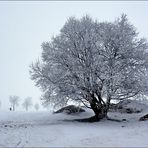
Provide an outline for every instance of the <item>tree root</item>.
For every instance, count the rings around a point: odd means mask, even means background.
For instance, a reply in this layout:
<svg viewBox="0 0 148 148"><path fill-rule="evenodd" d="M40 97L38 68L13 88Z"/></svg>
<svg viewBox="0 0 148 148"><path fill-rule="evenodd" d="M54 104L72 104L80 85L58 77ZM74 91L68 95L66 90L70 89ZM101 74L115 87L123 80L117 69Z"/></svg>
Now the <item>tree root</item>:
<svg viewBox="0 0 148 148"><path fill-rule="evenodd" d="M87 122L91 123L100 121L100 120L104 119L117 122L122 122L122 120L110 118L108 117L103 117L105 118L100 117L100 118L95 116L91 116L93 117L79 119L63 120L61 121L75 122L75 121L78 122Z"/></svg>
<svg viewBox="0 0 148 148"><path fill-rule="evenodd" d="M126 121L126 119L118 120L120 119L115 119L111 118L106 115L102 115L104 114L98 116L94 115L96 116L92 116L88 118L76 119L72 119L68 120L66 119L61 121L76 122L74 121L79 122L89 122L90 123L97 122L104 119L107 120L108 120L116 122L121 122Z"/></svg>
<svg viewBox="0 0 148 148"><path fill-rule="evenodd" d="M80 119L74 119L74 121L83 122L96 122L100 121L100 118L96 117L97 116L92 116L92 117Z"/></svg>

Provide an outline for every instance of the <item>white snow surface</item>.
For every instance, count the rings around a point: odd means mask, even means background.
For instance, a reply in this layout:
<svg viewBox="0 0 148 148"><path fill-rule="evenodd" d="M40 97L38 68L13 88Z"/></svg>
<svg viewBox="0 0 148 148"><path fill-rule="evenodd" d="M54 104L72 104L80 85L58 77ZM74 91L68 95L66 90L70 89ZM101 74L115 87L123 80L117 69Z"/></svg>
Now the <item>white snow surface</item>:
<svg viewBox="0 0 148 148"><path fill-rule="evenodd" d="M91 123L85 123L66 121L68 120L78 118L82 118L92 116L92 112L88 110L89 111L79 114L68 115L64 114L53 114L47 111L37 112L0 112L0 147L148 147L148 121L138 121L141 116L147 113L130 114L122 113L118 113L114 112L109 114L110 117L118 119L127 119L127 121L119 122L111 121L107 120L103 120L99 122Z"/></svg>

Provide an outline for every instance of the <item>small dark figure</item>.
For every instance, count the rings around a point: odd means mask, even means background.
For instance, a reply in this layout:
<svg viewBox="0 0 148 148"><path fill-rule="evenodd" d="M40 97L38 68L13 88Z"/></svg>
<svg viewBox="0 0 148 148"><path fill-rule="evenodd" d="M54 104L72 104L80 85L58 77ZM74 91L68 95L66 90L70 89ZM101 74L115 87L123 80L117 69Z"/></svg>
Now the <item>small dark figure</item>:
<svg viewBox="0 0 148 148"><path fill-rule="evenodd" d="M12 108L10 106L9 110L12 111Z"/></svg>

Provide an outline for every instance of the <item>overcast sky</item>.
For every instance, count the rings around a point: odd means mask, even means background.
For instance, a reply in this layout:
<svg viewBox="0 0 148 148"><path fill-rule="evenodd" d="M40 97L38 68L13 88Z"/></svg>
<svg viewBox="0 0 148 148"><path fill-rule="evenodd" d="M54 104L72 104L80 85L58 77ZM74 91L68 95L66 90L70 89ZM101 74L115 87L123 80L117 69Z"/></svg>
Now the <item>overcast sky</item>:
<svg viewBox="0 0 148 148"><path fill-rule="evenodd" d="M57 34L64 24L68 17L75 16L79 18L86 14L91 16L99 21L112 21L123 13L126 13L130 21L137 29L141 36L148 38L148 1L117 1L80 1L54 1L31 1L33 2L25 1L10 1L2 2L1 0L0 5L0 100L2 103L1 109L6 110L10 107L8 99L10 95L18 95L21 99L20 104L22 104L24 98L28 96L32 97L34 103L38 102L41 94L40 90L34 86L34 82L30 81L29 69L29 65L38 58L41 54L41 50L40 46L43 41L49 41L52 36Z"/></svg>

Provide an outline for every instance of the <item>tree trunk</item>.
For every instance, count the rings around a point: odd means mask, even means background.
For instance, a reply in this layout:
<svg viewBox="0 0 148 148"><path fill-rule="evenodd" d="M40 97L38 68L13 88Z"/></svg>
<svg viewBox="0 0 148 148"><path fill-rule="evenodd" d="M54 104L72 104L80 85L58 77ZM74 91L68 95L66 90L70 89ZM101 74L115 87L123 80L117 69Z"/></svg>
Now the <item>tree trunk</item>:
<svg viewBox="0 0 148 148"><path fill-rule="evenodd" d="M91 107L95 114L95 117L99 119L99 120L105 118L107 116L106 107L104 105L100 104L91 104Z"/></svg>
<svg viewBox="0 0 148 148"><path fill-rule="evenodd" d="M85 122L97 122L104 118L108 118L107 117L106 107L102 105L102 106L99 107L99 106L98 102L97 104L93 103L89 104L91 105L91 107L95 114L94 116L88 118L78 119L74 119L74 121Z"/></svg>
<svg viewBox="0 0 148 148"><path fill-rule="evenodd" d="M90 105L95 114L94 118L95 120L99 120L107 117L107 110L108 112L106 104L102 104L100 100L99 102L94 96L93 94L92 96L92 101L91 99Z"/></svg>
<svg viewBox="0 0 148 148"><path fill-rule="evenodd" d="M98 96L98 99L96 98L94 94L92 94L91 97L90 101L89 101L91 108L93 111L95 115L91 117L87 118L79 119L74 119L74 121L85 122L97 122L104 118L108 119L107 116L107 115L109 104L107 105L106 103L102 102L102 100L101 96ZM110 103L109 101L108 103Z"/></svg>

